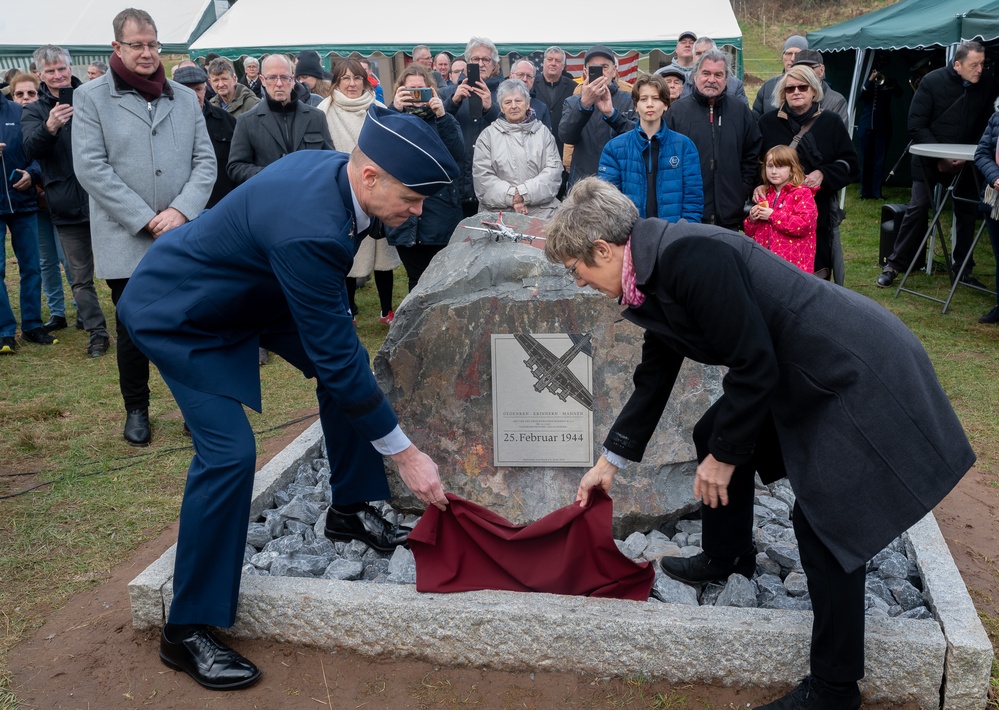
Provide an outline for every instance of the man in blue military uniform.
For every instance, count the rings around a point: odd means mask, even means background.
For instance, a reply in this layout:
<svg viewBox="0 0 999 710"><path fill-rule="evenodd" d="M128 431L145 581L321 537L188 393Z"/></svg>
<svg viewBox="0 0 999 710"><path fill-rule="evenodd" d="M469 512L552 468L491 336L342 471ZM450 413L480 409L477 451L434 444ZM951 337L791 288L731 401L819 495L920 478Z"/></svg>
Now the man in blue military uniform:
<svg viewBox="0 0 999 710"><path fill-rule="evenodd" d="M375 217L391 228L422 211L423 199L457 178L459 169L436 134L417 118L372 106L352 155L328 151L300 151L273 163L197 219L158 238L135 271L119 303L119 313L136 345L157 365L190 427L195 449L181 509L172 604L161 638L160 659L208 688L228 690L253 684L261 672L248 660L213 637L206 626L228 627L234 624L256 456L254 437L241 405L261 409L257 346L278 354L317 381L317 396L331 469L332 505L326 517L326 535L333 539L359 539L385 552L404 542L407 532L390 525L367 503L390 497L382 456L392 456L406 485L425 503L445 508L446 500L435 463L409 441L375 381L348 308L344 281L363 233Z"/></svg>

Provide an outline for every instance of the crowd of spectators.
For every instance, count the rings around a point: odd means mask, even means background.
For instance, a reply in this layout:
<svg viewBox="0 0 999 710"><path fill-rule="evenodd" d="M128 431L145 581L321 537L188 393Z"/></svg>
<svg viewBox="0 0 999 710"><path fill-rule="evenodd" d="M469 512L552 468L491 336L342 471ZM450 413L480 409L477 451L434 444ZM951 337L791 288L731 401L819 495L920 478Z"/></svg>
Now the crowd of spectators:
<svg viewBox="0 0 999 710"><path fill-rule="evenodd" d="M623 189L644 215L704 222L740 231L750 209L764 200L762 157L778 144L794 147L817 206L818 246L812 272L843 284L837 190L858 178L858 160L850 138L845 98L825 81L823 57L800 36L791 36L782 47L783 73L765 82L750 109L742 82L733 74L730 57L711 39L686 30L680 35L672 62L631 85L618 76L618 58L611 48L599 44L584 53L582 77L568 72L566 52L554 45L533 58L512 56L506 77L496 45L486 37L472 37L458 56L418 44L386 100L375 63L361 56L323 58L314 50L233 60L213 55L179 62L149 106L165 95L172 102L174 85L194 92L217 168L204 208L212 208L231 190L286 154L301 150L352 150L368 107L373 103L416 114L430 123L450 147L456 135L462 141L460 181L428 204L428 214L392 231L389 240L366 238L354 274L361 279L373 271L385 324L393 319L391 271L402 261L412 288L460 219L486 209L546 216L578 180L596 174ZM89 332L88 356L104 356L111 341L94 286L94 274L107 274L98 255L109 235L94 233L90 212L103 196L90 194L78 178L93 166L73 164L86 154L83 145L74 156L72 92L93 83L143 95L111 66L96 60L74 77L70 53L48 44L37 51L29 71L9 75L0 102L5 119L0 216L10 233L21 277L21 340L44 345L57 343L55 332L72 324L63 295L63 274L72 289L76 326ZM0 303L0 353L17 351L16 324L4 289ZM158 44L147 42L138 51L138 67L155 81L162 68ZM126 203L110 201L99 213L103 222L120 226ZM911 258L908 252L892 257L881 282L889 283ZM983 103L967 133L969 141L987 113ZM165 180L155 153L150 162L153 178ZM91 190L108 192L101 175ZM372 235L384 236L374 224Z"/></svg>

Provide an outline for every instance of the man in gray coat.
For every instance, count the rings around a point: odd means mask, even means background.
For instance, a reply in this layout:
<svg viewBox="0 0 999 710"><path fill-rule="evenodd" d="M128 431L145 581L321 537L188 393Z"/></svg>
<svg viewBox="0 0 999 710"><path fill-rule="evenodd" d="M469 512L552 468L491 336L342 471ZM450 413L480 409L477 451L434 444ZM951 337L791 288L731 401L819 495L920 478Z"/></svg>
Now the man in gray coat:
<svg viewBox="0 0 999 710"><path fill-rule="evenodd" d="M294 69L289 59L283 55L276 54L263 57L261 73L266 98L239 118L233 137L227 171L234 184L239 185L285 155L305 149L334 150L333 144L324 113L298 100L295 84Z"/></svg>
<svg viewBox="0 0 999 710"><path fill-rule="evenodd" d="M197 98L192 90L166 79L154 20L143 10L125 9L113 19L114 38L109 73L77 88L74 97L73 163L78 180L89 195L95 269L97 277L107 279L115 306L133 271L154 240L166 232L195 218L205 208L216 178L216 160ZM149 361L133 344L120 320L116 320L118 379L126 411L124 438L134 446L147 446L151 437L148 414L149 396Z"/></svg>

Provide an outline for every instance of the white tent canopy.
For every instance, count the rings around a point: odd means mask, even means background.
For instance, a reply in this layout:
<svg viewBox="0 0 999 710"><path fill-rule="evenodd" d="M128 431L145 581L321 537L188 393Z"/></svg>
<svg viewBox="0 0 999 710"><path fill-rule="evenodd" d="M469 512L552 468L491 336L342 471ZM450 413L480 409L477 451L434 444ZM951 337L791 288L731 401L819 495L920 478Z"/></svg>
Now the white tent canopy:
<svg viewBox="0 0 999 710"><path fill-rule="evenodd" d="M54 44L68 49L77 62L77 55L109 55L113 36L112 22L114 17L129 4L118 0L77 0L70 2L63 0L4 0L0 18L0 57L5 65L26 67L34 50L42 44ZM216 18L213 0L144 0L136 5L150 14L157 25L159 39L167 53L187 53L190 42L211 25Z"/></svg>
<svg viewBox="0 0 999 710"><path fill-rule="evenodd" d="M689 30L741 49L741 31L728 0L704 0L700 2L669 3L669 9L644 22L639 19L609 20L604 15L589 12L584 5L565 2L545 2L523 7L455 5L444 8L417 4L409 0L381 0L374 2L316 3L310 0L240 0L191 46L191 54L199 56L212 52L233 58L275 52L297 53L300 49L316 49L323 57L332 52L343 54L355 51L367 56L377 51L389 56L399 52L410 52L415 44L428 44L434 52L460 53L471 36L486 36L496 44L501 54L535 52L556 44L573 54L597 44L604 44L620 54L635 50L644 54L654 49L672 52L680 33ZM279 22L275 11L288 20Z"/></svg>

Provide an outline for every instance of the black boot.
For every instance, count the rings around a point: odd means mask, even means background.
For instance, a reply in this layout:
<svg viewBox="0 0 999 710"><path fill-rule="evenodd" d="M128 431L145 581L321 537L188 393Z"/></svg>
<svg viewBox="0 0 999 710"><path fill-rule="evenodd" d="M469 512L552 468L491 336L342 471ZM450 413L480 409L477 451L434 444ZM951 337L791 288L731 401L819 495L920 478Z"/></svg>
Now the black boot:
<svg viewBox="0 0 999 710"><path fill-rule="evenodd" d="M151 439L151 434L148 413L148 409L144 408L130 411L127 412L126 421L124 427L124 437L130 445L135 446L143 447L148 445Z"/></svg>
<svg viewBox="0 0 999 710"><path fill-rule="evenodd" d="M859 689L856 682L845 684L832 684L809 675L790 693L766 705L758 706L758 710L858 710L861 706L861 699Z"/></svg>

